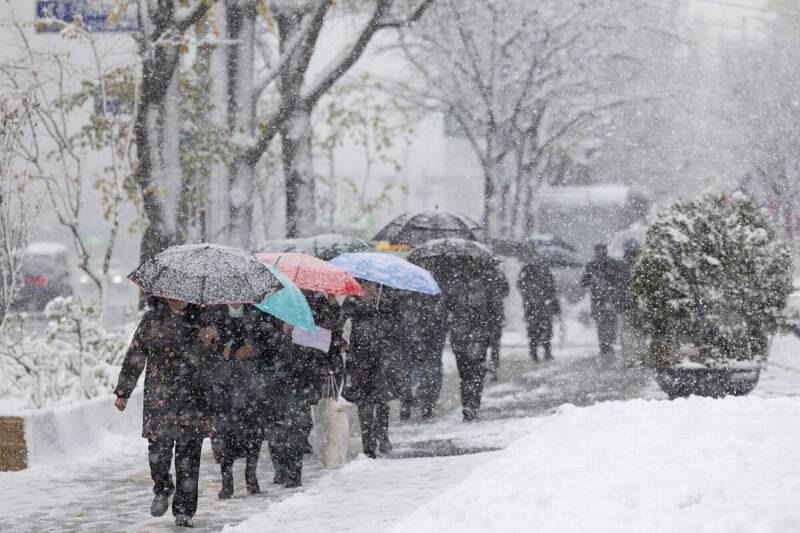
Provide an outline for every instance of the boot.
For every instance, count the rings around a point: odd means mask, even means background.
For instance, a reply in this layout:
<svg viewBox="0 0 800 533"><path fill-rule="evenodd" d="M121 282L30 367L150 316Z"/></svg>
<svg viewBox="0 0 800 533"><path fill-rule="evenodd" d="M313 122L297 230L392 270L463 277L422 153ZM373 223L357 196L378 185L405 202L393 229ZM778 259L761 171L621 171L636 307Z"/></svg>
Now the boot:
<svg viewBox="0 0 800 533"><path fill-rule="evenodd" d="M469 408L465 408L462 410L463 418L463 423L470 423L479 421L478 413L476 409Z"/></svg>
<svg viewBox="0 0 800 533"><path fill-rule="evenodd" d="M293 460L289 459L290 463L286 465L286 476L284 486L286 488L294 488L302 486L301 480L302 478L302 456Z"/></svg>
<svg viewBox="0 0 800 533"><path fill-rule="evenodd" d="M222 483L222 487L218 495L220 499L229 499L233 496L234 488L234 482L233 478L232 465L221 465Z"/></svg>
<svg viewBox="0 0 800 533"><path fill-rule="evenodd" d="M169 506L169 492L164 494L156 494L152 502L150 511L151 515L155 517L159 517L163 516L166 512Z"/></svg>
<svg viewBox="0 0 800 533"><path fill-rule="evenodd" d="M245 479L248 494L260 494L260 488L257 475L258 456L254 457L248 457L247 460L245 472Z"/></svg>
<svg viewBox="0 0 800 533"><path fill-rule="evenodd" d="M175 516L175 526L180 527L192 528L194 527L192 518L188 515L180 514Z"/></svg>

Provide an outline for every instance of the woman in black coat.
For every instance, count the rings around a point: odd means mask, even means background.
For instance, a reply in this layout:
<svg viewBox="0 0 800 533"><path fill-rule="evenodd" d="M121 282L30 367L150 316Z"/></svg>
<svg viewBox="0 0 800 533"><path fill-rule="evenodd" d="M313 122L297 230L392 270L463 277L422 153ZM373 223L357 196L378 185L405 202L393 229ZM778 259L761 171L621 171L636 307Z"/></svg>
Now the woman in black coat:
<svg viewBox="0 0 800 533"><path fill-rule="evenodd" d="M203 319L207 325L214 328L216 337L212 345L213 362L209 369L209 404L213 413L211 439L214 456L221 468L222 487L218 497L225 499L232 497L234 488L233 475L233 462L239 458L246 458L245 480L248 493L255 494L260 492L257 476L258 459L264 437L265 426L263 377L259 374L256 362L263 347L261 323L265 314L251 305L224 305L211 308Z"/></svg>
<svg viewBox="0 0 800 533"><path fill-rule="evenodd" d="M344 398L357 405L361 432L363 452L369 457L375 458L378 452L388 453L392 450L388 435L389 413L388 402L401 397L409 379L407 359L401 347L403 334L402 322L398 314L397 298L391 291L369 282L362 282L362 286L367 293L366 297L349 300L345 305L345 315L352 320L352 329L347 358L345 385L343 391Z"/></svg>
<svg viewBox="0 0 800 533"><path fill-rule="evenodd" d="M168 508L170 493L175 492L172 507L176 525L190 527L197 508L199 468L202 442L209 432L206 374L204 370L207 364L208 350L200 341L208 333L200 330L197 316L198 309L182 301L150 298L150 307L140 322L124 359L115 393L116 397L115 406L123 411L141 373L145 371L142 437L148 439L149 461L155 496L151 506L152 516L162 516ZM174 451L176 483L173 482L170 472Z"/></svg>

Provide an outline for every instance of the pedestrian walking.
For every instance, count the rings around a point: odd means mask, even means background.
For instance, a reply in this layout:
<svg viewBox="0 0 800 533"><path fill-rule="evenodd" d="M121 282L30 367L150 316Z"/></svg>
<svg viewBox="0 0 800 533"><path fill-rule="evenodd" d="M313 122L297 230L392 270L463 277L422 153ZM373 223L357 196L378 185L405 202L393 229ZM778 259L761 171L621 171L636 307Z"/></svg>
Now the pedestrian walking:
<svg viewBox="0 0 800 533"><path fill-rule="evenodd" d="M487 288L490 280L498 275L487 268L485 263L477 263L467 259L463 261L463 269L446 294L449 317L450 342L455 356L459 377L462 406L463 422L472 422L478 419L485 377L488 365L486 360L487 352L495 327L491 321L486 320L489 310L490 292Z"/></svg>
<svg viewBox="0 0 800 533"><path fill-rule="evenodd" d="M443 375L442 357L447 335L447 309L442 295L428 295L411 293L402 297L400 315L404 330L405 347L409 364L407 371L409 375L403 395L400 414L401 421L410 419L413 406L416 404L420 410L420 415L423 420L430 420L433 416L435 406L438 401L442 385Z"/></svg>
<svg viewBox="0 0 800 533"><path fill-rule="evenodd" d="M198 308L183 301L149 298L150 307L139 323L131 344L124 358L115 393L116 397L115 406L120 410L124 410L141 373L145 371L142 436L148 440L148 454L154 494L151 510L152 516L162 516L169 507L169 496L174 492L172 508L176 526L193 527L192 519L197 509L199 468L202 442L210 430L206 401L206 380L204 371L207 361L208 350L201 340L211 341L210 333L198 327ZM175 481L170 472L174 454Z"/></svg>
<svg viewBox="0 0 800 533"><path fill-rule="evenodd" d="M258 460L264 438L265 414L263 381L257 370L256 362L264 345L259 338L262 334L260 323L265 317L263 313L251 305L229 304L212 307L206 314L203 321L215 331L212 352L215 356L209 368L209 405L212 416L211 442L215 459L220 466L222 483L218 498L227 499L232 497L234 490L233 465L236 459L246 458L245 478L247 493L252 494L261 493L257 475Z"/></svg>
<svg viewBox="0 0 800 533"><path fill-rule="evenodd" d="M551 270L543 261L537 260L525 264L520 273L517 283L523 302L523 308L529 343L529 351L532 361L538 361L538 349L542 347L544 360L552 360L552 354L551 340L553 333L553 318L561 313L554 277Z"/></svg>
<svg viewBox="0 0 800 533"><path fill-rule="evenodd" d="M325 379L333 375L339 383L343 376L343 364L341 352L343 348L342 329L344 322L343 314L338 304L326 294L304 291L318 328L324 328L331 332L331 342L327 351L291 343L291 332L286 328L281 339L274 347L271 370L274 379L272 396L279 396L276 420L270 427L268 438L270 454L275 472L274 483L289 488L302 486L303 455L312 451L308 440L313 428L312 407L320 401Z"/></svg>
<svg viewBox="0 0 800 533"><path fill-rule="evenodd" d="M406 361L397 341L399 318L397 310L397 297L388 289L371 282L362 282L362 286L367 293L365 297L349 301L345 313L353 321L346 366L346 376L342 396L357 406L360 426L363 452L367 457L374 458L380 453L387 454L392 451L388 433L389 425L389 401L400 398L407 383L408 378Z"/></svg>
<svg viewBox="0 0 800 533"><path fill-rule="evenodd" d="M591 314L597 325L600 353L603 358L610 358L614 352L613 348L617 334L617 321L625 291L623 284L624 271L622 262L608 256L606 244L597 244L595 248L595 256L586 266L581 281L581 285L589 290L591 295Z"/></svg>
<svg viewBox="0 0 800 533"><path fill-rule="evenodd" d="M274 319L273 324L274 335L267 352L261 363L265 366L260 372L267 376L267 395L271 400L273 411L267 431L268 446L275 473L273 482L288 488L298 487L302 485L303 456L308 446L308 438L313 427L310 408L319 399L320 391L319 377L320 373L319 357L311 351L292 344L292 328Z"/></svg>
<svg viewBox="0 0 800 533"><path fill-rule="evenodd" d="M503 328L505 324L505 318L504 301L509 293L509 283L503 271L499 267L492 270L486 287L487 293L487 310L486 321L490 332L488 340L489 358L489 371L492 376L492 381L496 381L500 363L500 354Z"/></svg>

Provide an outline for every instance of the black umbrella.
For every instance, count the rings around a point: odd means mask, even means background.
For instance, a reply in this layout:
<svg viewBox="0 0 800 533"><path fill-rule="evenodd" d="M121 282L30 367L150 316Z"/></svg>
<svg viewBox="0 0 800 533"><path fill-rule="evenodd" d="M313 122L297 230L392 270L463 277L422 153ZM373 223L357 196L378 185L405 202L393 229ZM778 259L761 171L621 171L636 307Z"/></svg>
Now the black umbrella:
<svg viewBox="0 0 800 533"><path fill-rule="evenodd" d="M490 248L483 244L476 241L459 238L444 238L431 240L414 248L408 258L411 261L434 257L467 257L475 259L496 262L497 259Z"/></svg>
<svg viewBox="0 0 800 533"><path fill-rule="evenodd" d="M184 301L200 305L209 305L229 303L258 303L281 288L281 284L263 263L259 261L251 254L239 249L204 243L200 244L173 246L141 264L127 277L145 292L156 296Z"/></svg>
<svg viewBox="0 0 800 533"><path fill-rule="evenodd" d="M500 261L487 246L475 241L458 238L443 238L429 241L415 248L408 256L409 261L430 271L446 294L454 294L458 292L471 291L488 279L491 273L495 271Z"/></svg>
<svg viewBox="0 0 800 533"><path fill-rule="evenodd" d="M297 252L306 253L322 260L328 261L344 253L353 253L369 251L373 248L369 243L357 237L333 233L329 234L322 234L304 238L283 239L264 242L256 252Z"/></svg>
<svg viewBox="0 0 800 533"><path fill-rule="evenodd" d="M524 263L536 261L541 261L549 267L580 267L581 263L576 253L569 248L547 242L540 242L533 240L522 242L509 239L492 239L487 244L498 255L517 258Z"/></svg>
<svg viewBox="0 0 800 533"><path fill-rule="evenodd" d="M397 217L389 223L374 236L373 241L387 241L394 244L420 245L432 239L447 238L459 238L471 240L478 240L482 229L481 225L469 217L444 210L426 210L415 213L406 213Z"/></svg>

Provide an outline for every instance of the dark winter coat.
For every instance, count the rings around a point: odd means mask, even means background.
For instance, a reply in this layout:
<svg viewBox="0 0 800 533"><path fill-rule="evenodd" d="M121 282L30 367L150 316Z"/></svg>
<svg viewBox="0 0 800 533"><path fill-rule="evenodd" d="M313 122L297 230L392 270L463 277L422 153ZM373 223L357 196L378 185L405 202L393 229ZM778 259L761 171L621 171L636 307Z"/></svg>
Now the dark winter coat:
<svg viewBox="0 0 800 533"><path fill-rule="evenodd" d="M489 273L486 288L487 292L486 317L487 327L490 331L490 341L498 343L502 336L502 332L505 322L504 299L509 295L509 283L504 273L498 267Z"/></svg>
<svg viewBox="0 0 800 533"><path fill-rule="evenodd" d="M544 263L529 263L524 266L520 273L517 284L523 300L524 317L526 321L530 339L536 341L549 340L552 336L552 317L560 313L560 305L557 295L555 281L551 271Z"/></svg>
<svg viewBox="0 0 800 533"><path fill-rule="evenodd" d="M336 383L340 383L344 376L344 363L342 351L346 343L342 336L344 325L346 319L343 309L335 301L331 301L324 295L320 293L311 294L307 294L307 300L312 311L316 325L331 331L331 344L327 353L322 353L318 350L307 348L301 348L305 350L311 350L310 354L316 361L319 389L327 377L332 374L336 379Z"/></svg>
<svg viewBox="0 0 800 533"><path fill-rule="evenodd" d="M343 395L347 400L357 404L383 402L387 402L401 397L408 381L408 358L402 346L404 333L396 296L388 289L384 289L377 310L374 303L364 299L350 299L345 305L345 315L352 320L352 329L347 359L346 377Z"/></svg>
<svg viewBox="0 0 800 533"><path fill-rule="evenodd" d="M209 354L208 350L199 340L197 315L191 307L182 313L172 312L165 303L158 302L153 309L147 311L138 326L124 359L115 393L119 398L129 398L143 370L145 370L142 436L151 440L166 439L182 440L201 439L207 436L210 429L207 400L208 381L205 371Z"/></svg>
<svg viewBox="0 0 800 533"><path fill-rule="evenodd" d="M208 403L212 414L212 428L215 433L244 431L252 433L263 430L271 413L275 410L274 401L266 394L264 368L256 363L264 356L263 352L268 348L270 331L266 315L255 307L247 305L243 307L243 317L231 317L226 306L215 306L204 315L203 323L216 329L218 335L210 347L212 358L208 368L210 386ZM240 349L248 346L252 352L248 355L243 354Z"/></svg>
<svg viewBox="0 0 800 533"><path fill-rule="evenodd" d="M434 296L422 294L412 293L403 298L400 304L400 315L404 331L404 347L413 359L419 360L431 358L440 358L445 344L447 333L447 309L444 298L440 295Z"/></svg>
<svg viewBox="0 0 800 533"><path fill-rule="evenodd" d="M492 269L482 268L463 273L457 283L451 286L445 296L449 314L451 342L453 349L457 351L470 345L489 345L496 339L498 324L496 303L504 288L500 280L501 273Z"/></svg>
<svg viewBox="0 0 800 533"><path fill-rule="evenodd" d="M587 264L580 284L591 291L591 298L592 315L596 318L600 315L619 312L623 305L626 290L625 285L624 267L621 261L608 257L594 259Z"/></svg>

